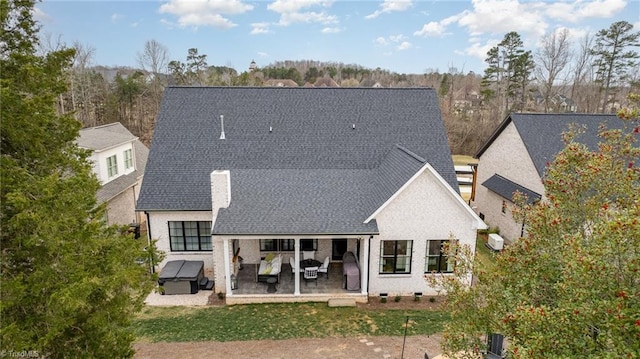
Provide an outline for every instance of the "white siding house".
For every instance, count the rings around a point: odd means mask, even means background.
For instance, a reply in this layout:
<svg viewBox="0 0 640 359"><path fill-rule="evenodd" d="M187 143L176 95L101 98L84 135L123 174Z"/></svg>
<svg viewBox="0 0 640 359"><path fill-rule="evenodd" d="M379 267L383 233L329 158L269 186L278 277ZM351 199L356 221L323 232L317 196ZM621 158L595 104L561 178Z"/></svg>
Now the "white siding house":
<svg viewBox="0 0 640 359"><path fill-rule="evenodd" d="M93 164L93 169L102 186L97 194L98 202L107 202L107 223L112 224L127 225L133 223L139 223L144 219L135 209L148 154L148 149L120 123L111 124L82 129L77 141L78 146L92 151L90 158Z"/></svg>

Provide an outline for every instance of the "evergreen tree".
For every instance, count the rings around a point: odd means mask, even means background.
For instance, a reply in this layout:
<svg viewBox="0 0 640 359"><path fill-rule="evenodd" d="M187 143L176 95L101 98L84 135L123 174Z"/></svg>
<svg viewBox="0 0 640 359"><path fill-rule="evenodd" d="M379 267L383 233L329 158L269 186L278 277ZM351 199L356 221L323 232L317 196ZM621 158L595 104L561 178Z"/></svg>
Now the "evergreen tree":
<svg viewBox="0 0 640 359"><path fill-rule="evenodd" d="M630 50L624 51L629 47L636 47L640 46L640 31L632 34L633 25L625 21L619 21L614 23L607 29L600 30L596 35L596 44L595 49L591 50L591 54L595 56L595 64L597 77L603 97L601 111L604 113L607 109L607 104L611 102L615 102L615 98L610 99L610 92L613 87L622 83L627 79L629 70L634 68L640 55L635 51Z"/></svg>
<svg viewBox="0 0 640 359"><path fill-rule="evenodd" d="M509 112L514 110L519 111L523 110L526 102L527 89L534 66L532 56L530 51L524 51L522 41L518 32L509 32L498 45L490 49L487 54L485 61L489 66L485 71L482 82L482 93L485 98L490 100L495 98L498 103L502 105L503 111L502 113L503 117Z"/></svg>
<svg viewBox="0 0 640 359"><path fill-rule="evenodd" d="M7 352L35 351L39 356L52 358L67 357L130 357L133 353L131 346L134 336L129 327L133 314L142 307L144 298L154 284L146 267L135 262L144 257L143 243L123 234L121 228L107 227L103 221L103 207L96 204L96 192L100 185L88 160L89 153L76 147L75 141L81 124L69 115L57 115L56 98L66 90L64 71L70 67L74 52L70 49L56 51L40 56L36 54L38 26L32 17L35 0L0 1L0 19L2 26L0 37L0 96L2 100L0 109L1 191L0 203L1 245L1 308L0 349Z"/></svg>

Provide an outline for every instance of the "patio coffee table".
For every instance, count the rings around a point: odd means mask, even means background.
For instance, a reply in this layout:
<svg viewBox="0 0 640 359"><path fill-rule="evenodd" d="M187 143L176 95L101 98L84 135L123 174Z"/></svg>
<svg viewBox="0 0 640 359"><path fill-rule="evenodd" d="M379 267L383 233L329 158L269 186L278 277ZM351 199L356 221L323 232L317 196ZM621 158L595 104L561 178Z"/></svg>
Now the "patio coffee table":
<svg viewBox="0 0 640 359"><path fill-rule="evenodd" d="M276 285L277 281L277 278L275 277L270 277L266 279L267 287L267 292L269 293L273 293L277 291Z"/></svg>

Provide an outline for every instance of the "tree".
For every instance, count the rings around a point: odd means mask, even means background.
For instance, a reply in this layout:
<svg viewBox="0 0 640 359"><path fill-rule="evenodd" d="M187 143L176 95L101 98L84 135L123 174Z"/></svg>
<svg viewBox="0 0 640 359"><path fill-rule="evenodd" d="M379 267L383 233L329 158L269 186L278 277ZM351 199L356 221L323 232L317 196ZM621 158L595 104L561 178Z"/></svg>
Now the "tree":
<svg viewBox="0 0 640 359"><path fill-rule="evenodd" d="M569 32L567 28L558 31L554 31L542 38L542 42L541 46L536 53L537 64L535 74L536 72L537 79L541 86L541 93L543 98L545 114L551 107L550 100L557 92L553 89L558 86L557 82L570 61L571 57L570 43L568 38Z"/></svg>
<svg viewBox="0 0 640 359"><path fill-rule="evenodd" d="M168 48L155 40L150 40L145 43L143 52L138 54L138 62L144 71L150 74L152 99L154 107L152 112L157 113L159 110L163 88L166 84L165 74L168 68Z"/></svg>
<svg viewBox="0 0 640 359"><path fill-rule="evenodd" d="M518 32L509 32L498 45L490 49L485 60L489 66L485 71L482 84L483 89L482 93L486 100L490 101L496 99L498 106L502 106L502 118L511 110L523 110L526 102L526 90L530 80L530 76L533 70L533 62L531 52L523 50L523 43Z"/></svg>
<svg viewBox="0 0 640 359"><path fill-rule="evenodd" d="M191 85L196 85L201 86L206 85L206 74L204 73L207 68L206 54L199 54L197 48L189 48L188 51L186 67L186 72L189 79Z"/></svg>
<svg viewBox="0 0 640 359"><path fill-rule="evenodd" d="M623 130L600 129L601 141L597 149L590 149L575 140L580 129L573 129L564 135L565 147L548 167L545 178L546 200L534 205L524 205L524 198L518 194L514 200L521 205L514 208L516 218L528 220L528 233L494 257L496 266L489 270L476 266L477 284L470 288L463 286L463 271L452 277L439 277L430 281L441 285L448 294L447 304L452 317L445 329L443 348L449 355L463 349L472 353L483 349L482 336L487 333L502 333L508 338L510 357L519 358L547 357L552 358L574 357L578 352L582 358L633 357L640 351L640 324L638 316L640 309L640 160L638 105L634 109L618 114L626 124ZM460 251L458 257L462 269L469 269L469 251Z"/></svg>
<svg viewBox="0 0 640 359"><path fill-rule="evenodd" d="M640 32L631 33L633 25L625 21L619 21L614 23L607 29L600 30L596 35L596 46L591 52L595 57L595 64L601 91L603 95L601 110L603 114L607 109L607 104L615 102L615 98L610 98L610 92L613 87L627 80L628 70L633 69L637 60L640 56L635 50L624 51L629 47L636 47L640 46Z"/></svg>
<svg viewBox="0 0 640 359"><path fill-rule="evenodd" d="M34 1L2 1L0 5L0 20L3 29L0 33L0 93L2 100L0 115L1 186L0 191L1 256L0 267L3 282L0 290L2 326L0 330L0 345L3 352L35 351L39 356L52 358L73 357L113 358L133 356L131 344L135 337L129 327L133 314L140 309L153 281L146 268L135 262L144 257L143 244L122 233L121 228L107 226L103 221L104 206L96 205L96 192L100 185L92 170L87 151L79 149L75 143L81 124L70 115L59 115L56 108L57 97L66 91L65 72L72 64L74 49L62 49L42 55L36 54L38 27L33 18Z"/></svg>

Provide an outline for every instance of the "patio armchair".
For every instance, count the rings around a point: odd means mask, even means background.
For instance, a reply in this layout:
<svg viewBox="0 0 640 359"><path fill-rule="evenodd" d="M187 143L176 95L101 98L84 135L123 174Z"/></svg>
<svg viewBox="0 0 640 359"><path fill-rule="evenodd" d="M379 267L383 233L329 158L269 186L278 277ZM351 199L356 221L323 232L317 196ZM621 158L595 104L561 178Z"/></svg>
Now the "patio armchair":
<svg viewBox="0 0 640 359"><path fill-rule="evenodd" d="M303 255L303 260L311 259L315 259L315 251L302 251Z"/></svg>
<svg viewBox="0 0 640 359"><path fill-rule="evenodd" d="M330 257L328 256L326 257L325 258L323 264L318 268L318 272L321 273L325 273L328 280L328 274L330 261Z"/></svg>
<svg viewBox="0 0 640 359"><path fill-rule="evenodd" d="M317 287L318 269L318 267L306 267L304 271L304 276L305 284L307 285L309 281L314 280Z"/></svg>

